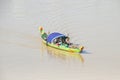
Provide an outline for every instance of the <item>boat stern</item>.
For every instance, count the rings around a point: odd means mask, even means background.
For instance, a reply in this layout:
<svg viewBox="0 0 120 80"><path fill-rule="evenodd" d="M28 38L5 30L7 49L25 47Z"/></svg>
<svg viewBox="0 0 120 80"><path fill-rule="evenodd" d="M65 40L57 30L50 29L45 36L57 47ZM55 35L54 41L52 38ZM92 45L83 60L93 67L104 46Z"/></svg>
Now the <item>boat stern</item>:
<svg viewBox="0 0 120 80"><path fill-rule="evenodd" d="M80 53L83 51L84 47L85 46L80 46L79 50L80 48Z"/></svg>

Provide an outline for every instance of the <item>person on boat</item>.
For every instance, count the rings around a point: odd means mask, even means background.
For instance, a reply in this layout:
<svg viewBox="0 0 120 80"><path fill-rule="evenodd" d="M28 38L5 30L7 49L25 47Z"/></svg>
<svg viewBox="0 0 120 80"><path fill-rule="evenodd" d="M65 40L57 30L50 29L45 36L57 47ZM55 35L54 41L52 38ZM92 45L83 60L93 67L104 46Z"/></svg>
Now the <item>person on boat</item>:
<svg viewBox="0 0 120 80"><path fill-rule="evenodd" d="M71 46L70 45L70 41L69 37L65 37L64 39L64 43L66 46L67 47Z"/></svg>
<svg viewBox="0 0 120 80"><path fill-rule="evenodd" d="M68 47L72 47L73 43L70 42L70 38L68 36L64 38L64 44L68 45L66 46Z"/></svg>
<svg viewBox="0 0 120 80"><path fill-rule="evenodd" d="M54 39L55 42L54 43L59 46L62 45L62 38L60 36L58 39L57 37L55 41Z"/></svg>
<svg viewBox="0 0 120 80"><path fill-rule="evenodd" d="M67 38L65 40L67 44L70 44L69 37L65 37Z"/></svg>
<svg viewBox="0 0 120 80"><path fill-rule="evenodd" d="M57 38L53 40L53 44L56 44L57 46L58 42L58 38Z"/></svg>
<svg viewBox="0 0 120 80"><path fill-rule="evenodd" d="M62 38L60 36L58 43L60 45L62 45L63 41L62 43Z"/></svg>
<svg viewBox="0 0 120 80"><path fill-rule="evenodd" d="M53 44L56 44L57 43L57 39L54 39L53 42Z"/></svg>

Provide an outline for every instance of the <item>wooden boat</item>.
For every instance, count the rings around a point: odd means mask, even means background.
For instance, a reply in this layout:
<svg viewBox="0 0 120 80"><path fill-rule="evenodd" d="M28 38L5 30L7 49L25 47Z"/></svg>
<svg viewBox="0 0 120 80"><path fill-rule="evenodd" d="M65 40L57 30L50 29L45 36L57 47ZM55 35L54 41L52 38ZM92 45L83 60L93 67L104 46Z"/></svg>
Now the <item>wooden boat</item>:
<svg viewBox="0 0 120 80"><path fill-rule="evenodd" d="M75 52L79 53L82 52L84 47L83 46L79 46L79 48L77 45L73 44L73 43L69 45L65 43L62 42L60 45L58 41L58 43L54 43L55 40L59 38L61 38L63 41L63 38L67 38L68 37L63 34L56 32L55 32L48 34L44 31L42 27L39 27L39 28L41 35L42 40L45 45L46 43L46 45L57 49L66 51L71 52Z"/></svg>

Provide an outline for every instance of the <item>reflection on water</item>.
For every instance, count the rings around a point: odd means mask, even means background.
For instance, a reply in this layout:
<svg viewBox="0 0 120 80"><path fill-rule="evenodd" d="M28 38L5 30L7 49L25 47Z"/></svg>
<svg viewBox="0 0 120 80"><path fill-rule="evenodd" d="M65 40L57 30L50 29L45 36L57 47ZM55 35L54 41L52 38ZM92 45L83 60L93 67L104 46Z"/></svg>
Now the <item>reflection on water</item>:
<svg viewBox="0 0 120 80"><path fill-rule="evenodd" d="M62 59L63 60L72 60L76 59L82 62L83 63L84 63L84 59L80 53L77 53L64 51L57 49L47 46L43 43L41 41L41 50L42 52L40 53L45 53L46 50L47 52L47 54L53 57Z"/></svg>
<svg viewBox="0 0 120 80"><path fill-rule="evenodd" d="M81 80L120 80L120 51L119 47L120 43L120 37L118 36L120 33L120 0L1 0L0 3L0 80ZM56 31L64 34L68 34L68 32L72 42L78 43L84 46L86 50L93 54L85 55L89 52L84 52L81 54L71 53L49 47L41 43L38 28L41 24L46 30L51 32ZM83 58L85 58L85 64ZM65 64L67 60L68 64Z"/></svg>
<svg viewBox="0 0 120 80"><path fill-rule="evenodd" d="M77 60L83 63L84 63L84 60L81 54L80 53L76 53L64 51L57 49L47 46L43 43L42 44L42 39L41 41L40 37L37 37L33 35L23 33L19 32L16 32L12 30L8 30L10 31L4 32L4 37L2 38L6 40L0 40L0 43L5 44L12 44L14 45L23 47L31 49L39 49L40 51L40 55L42 56L46 54L46 52L48 56L54 57L54 58L63 60L67 61L70 60L68 61L73 60ZM9 37L5 35L9 34L10 39L9 40L5 39Z"/></svg>

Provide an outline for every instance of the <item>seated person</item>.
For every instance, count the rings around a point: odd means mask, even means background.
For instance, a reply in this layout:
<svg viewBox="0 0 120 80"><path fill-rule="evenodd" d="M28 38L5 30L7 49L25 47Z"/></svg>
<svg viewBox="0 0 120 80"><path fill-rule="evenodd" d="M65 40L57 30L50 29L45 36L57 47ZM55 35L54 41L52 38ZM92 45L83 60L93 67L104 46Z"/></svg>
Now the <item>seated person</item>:
<svg viewBox="0 0 120 80"><path fill-rule="evenodd" d="M69 37L65 37L63 43L68 45L66 46L68 47L73 44L71 43L70 42L70 38Z"/></svg>
<svg viewBox="0 0 120 80"><path fill-rule="evenodd" d="M53 43L59 45L63 44L62 43L62 38L60 37L55 39L54 39Z"/></svg>
<svg viewBox="0 0 120 80"><path fill-rule="evenodd" d="M53 42L53 44L56 44L57 43L57 39L54 39Z"/></svg>
<svg viewBox="0 0 120 80"><path fill-rule="evenodd" d="M69 45L70 44L69 37L66 37L65 42Z"/></svg>

